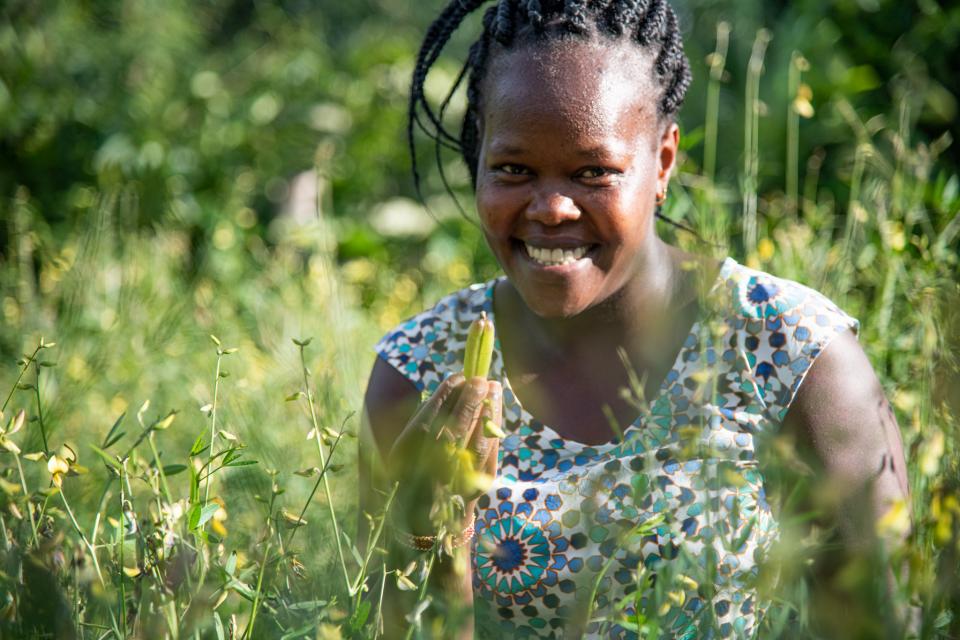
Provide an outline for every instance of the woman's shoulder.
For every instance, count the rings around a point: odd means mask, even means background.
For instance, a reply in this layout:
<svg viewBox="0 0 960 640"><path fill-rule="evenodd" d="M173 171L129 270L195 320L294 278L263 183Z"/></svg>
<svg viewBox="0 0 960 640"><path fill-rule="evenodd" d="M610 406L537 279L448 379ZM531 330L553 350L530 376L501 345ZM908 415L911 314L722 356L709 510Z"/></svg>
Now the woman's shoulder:
<svg viewBox="0 0 960 640"><path fill-rule="evenodd" d="M459 369L466 333L471 323L483 311L490 312L493 286L496 280L474 284L444 296L436 304L390 329L376 344L375 351L379 357L398 371L421 391L432 391L447 374Z"/></svg>
<svg viewBox="0 0 960 640"><path fill-rule="evenodd" d="M723 287L722 295L731 314L745 321L766 321L772 319L779 319L799 322L805 319L811 319L818 326L826 328L840 326L846 328L856 321L827 296L816 289L799 282L740 264L729 258L724 263L721 272Z"/></svg>
<svg viewBox="0 0 960 640"><path fill-rule="evenodd" d="M745 266L728 259L722 268L720 281L723 285L715 290L729 331L723 358L730 361L741 361L749 368L751 381L756 393L776 421L781 421L792 404L811 367L835 337L849 331L857 335L860 323L820 291L799 282Z"/></svg>

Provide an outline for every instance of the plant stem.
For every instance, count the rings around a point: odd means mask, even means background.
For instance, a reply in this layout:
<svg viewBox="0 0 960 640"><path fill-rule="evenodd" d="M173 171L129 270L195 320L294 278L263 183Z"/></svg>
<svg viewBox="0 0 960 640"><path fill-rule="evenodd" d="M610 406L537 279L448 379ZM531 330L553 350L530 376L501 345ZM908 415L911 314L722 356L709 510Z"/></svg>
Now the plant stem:
<svg viewBox="0 0 960 640"><path fill-rule="evenodd" d="M788 71L787 113L786 187L787 210L795 217L798 210L798 186L799 182L798 167L799 143L799 114L794 104L798 94L801 74L801 63L802 57L799 52L793 51Z"/></svg>
<svg viewBox="0 0 960 640"><path fill-rule="evenodd" d="M302 520L304 515L321 483L327 471L332 460L333 454L342 437L342 430L341 433L331 446L327 459L319 473L318 477L304 505L299 514L298 519ZM287 541L286 546L290 546L297 531L301 527L295 527L291 532L290 536Z"/></svg>
<svg viewBox="0 0 960 640"><path fill-rule="evenodd" d="M439 546L439 536L436 543L435 541L434 548L430 552L430 558L427 565L426 574L423 579L414 608L416 610L425 599L430 578L437 556L440 551ZM411 623L407 630L405 640L411 640L412 636L418 625Z"/></svg>
<svg viewBox="0 0 960 640"><path fill-rule="evenodd" d="M243 635L244 639L252 637L252 633L256 620L259 607L262 588L263 578L271 549L272 541L268 540L265 550L258 577L257 585L254 600L252 606L251 617L249 625Z"/></svg>
<svg viewBox="0 0 960 640"><path fill-rule="evenodd" d="M39 425L43 443L44 453L48 454L49 450L43 418L42 405L40 395L40 372L41 368L39 364L34 361L36 370L36 383L34 388L36 397Z"/></svg>
<svg viewBox="0 0 960 640"><path fill-rule="evenodd" d="M0 412L5 411L11 398L21 381L24 374L39 352L41 347L37 346L34 351L26 360L20 371L16 380L12 386L3 404L0 408Z"/></svg>
<svg viewBox="0 0 960 640"><path fill-rule="evenodd" d="M763 70L763 61L767 45L770 40L770 32L761 28L757 33L748 64L748 70L745 88L744 159L743 192L743 242L745 255L750 256L756 253L757 235L757 216L759 157L759 128L760 104L759 94L760 76Z"/></svg>
<svg viewBox="0 0 960 640"><path fill-rule="evenodd" d="M368 541L363 563L359 571L352 590L355 591L355 607L360 605L361 592L361 588L366 571L381 535L393 500L398 490L399 483L395 482L387 499L383 512L383 516L370 540Z"/></svg>
<svg viewBox="0 0 960 640"><path fill-rule="evenodd" d="M218 347L218 353L216 366L215 383L214 393L211 411L211 432L208 455L208 465L212 462L214 450L215 438L215 431L218 397L219 384L221 368L222 352ZM208 502L209 496L210 476L208 474L205 480L204 499L205 504Z"/></svg>
<svg viewBox="0 0 960 640"><path fill-rule="evenodd" d="M39 541L37 535L37 525L35 521L23 470L19 454L15 454L14 456L16 460L21 486L27 501L26 503L28 514L30 518L32 536L35 548L39 548Z"/></svg>
<svg viewBox="0 0 960 640"><path fill-rule="evenodd" d="M126 460L121 461L120 494L120 517L118 521L117 531L119 550L119 563L121 570L119 573L120 596L119 605L119 614L121 626L122 638L127 638L125 603L126 602L124 575L122 569L124 565L124 536L125 532L123 523L125 495L124 490L124 475Z"/></svg>
<svg viewBox="0 0 960 640"><path fill-rule="evenodd" d="M172 504L174 501L165 476L158 451L155 445L153 434L152 432L148 435L147 439L154 457L154 460L167 502Z"/></svg>
<svg viewBox="0 0 960 640"><path fill-rule="evenodd" d="M4 545L4 550L8 550L10 547L10 541L7 532L6 524L2 512L0 512L0 531L2 534Z"/></svg>
<svg viewBox="0 0 960 640"><path fill-rule="evenodd" d="M730 28L727 22L718 22L717 27L716 49L710 58L710 78L707 91L707 99L704 146L703 172L705 177L712 181L715 175L718 129L720 84L724 71L728 45Z"/></svg>
<svg viewBox="0 0 960 640"><path fill-rule="evenodd" d="M305 359L304 346L299 346L305 392L307 397L315 439L322 466L326 467L326 461L321 438L321 431L318 421L312 391L309 382L309 374ZM340 534L339 527L333 505L332 495L327 477L323 474L322 479L329 509L337 546L338 556L340 561L346 588L350 589L351 583L347 569Z"/></svg>
<svg viewBox="0 0 960 640"><path fill-rule="evenodd" d="M58 491L61 497L62 502L67 512L73 526L78 535L80 536L81 540L87 547L91 555L95 570L102 586L106 587L106 583L103 577L95 549L81 529L70 507L62 488L59 488Z"/></svg>

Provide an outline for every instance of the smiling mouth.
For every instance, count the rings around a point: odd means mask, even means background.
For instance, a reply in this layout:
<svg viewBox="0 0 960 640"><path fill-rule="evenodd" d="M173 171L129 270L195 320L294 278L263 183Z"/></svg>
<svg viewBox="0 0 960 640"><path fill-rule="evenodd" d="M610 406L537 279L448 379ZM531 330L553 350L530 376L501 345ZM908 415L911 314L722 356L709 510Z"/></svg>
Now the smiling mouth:
<svg viewBox="0 0 960 640"><path fill-rule="evenodd" d="M534 262L540 265L549 267L554 266L569 265L583 259L595 249L597 245L588 244L577 247L563 248L554 248L538 247L525 242L522 243L527 256Z"/></svg>

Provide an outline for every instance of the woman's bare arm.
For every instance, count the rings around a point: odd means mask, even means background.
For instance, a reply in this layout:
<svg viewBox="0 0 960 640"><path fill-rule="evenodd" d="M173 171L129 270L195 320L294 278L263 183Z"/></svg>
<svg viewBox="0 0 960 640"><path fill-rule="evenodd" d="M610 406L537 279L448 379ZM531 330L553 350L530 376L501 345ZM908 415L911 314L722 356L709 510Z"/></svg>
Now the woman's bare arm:
<svg viewBox="0 0 960 640"><path fill-rule="evenodd" d="M384 495L389 491L390 475L385 467L394 444L420 406L420 393L413 384L385 362L378 358L372 370L366 394L359 462L360 512L357 539L365 541L367 537L367 523L363 511L372 515L382 512ZM473 629L472 607L473 603L471 576L469 569L469 545L454 550L453 556L441 555L434 563L428 585L428 593L434 602L423 616L425 625L444 624L444 636L472 637ZM403 637L408 624L404 617L414 609L418 593L398 590L395 579L392 575L386 580L383 601L383 620L385 638ZM423 561L429 557L429 553L414 551L396 543L388 527L387 534L378 545L388 550L384 570L404 569L412 560ZM422 533L429 531L430 523L415 515L416 522L408 523L408 527ZM427 468L437 461L421 460ZM442 611L442 618L435 616Z"/></svg>
<svg viewBox="0 0 960 640"><path fill-rule="evenodd" d="M886 593L881 599L893 597L892 574L874 564L880 549L876 523L898 500L908 500L909 490L902 440L897 422L878 379L860 345L851 331L847 331L832 340L810 368L784 421L784 432L795 437L801 453L806 453L815 474L814 493L822 498L815 501L820 509L823 523L837 525L838 548L819 557L815 573L814 610L821 611L819 623L833 626L847 620L853 623L858 599L880 577L887 581ZM877 621L881 617L878 611L863 611ZM868 608L877 604L860 601L860 605ZM842 629L833 630L843 635Z"/></svg>

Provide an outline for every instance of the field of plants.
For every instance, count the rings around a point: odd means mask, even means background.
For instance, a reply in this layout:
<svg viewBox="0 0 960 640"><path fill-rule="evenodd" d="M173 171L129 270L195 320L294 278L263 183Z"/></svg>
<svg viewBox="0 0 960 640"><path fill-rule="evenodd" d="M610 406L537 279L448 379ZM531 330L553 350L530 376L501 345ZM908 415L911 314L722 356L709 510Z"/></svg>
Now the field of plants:
<svg viewBox="0 0 960 640"><path fill-rule="evenodd" d="M448 292L498 273L476 226L466 172L454 156L440 158L466 215L461 215L435 170L425 176L426 204L413 197L404 137L407 89L418 40L442 3L399 0L170 3L136 0L42 4L13 0L0 10L0 638L373 638L381 634L379 600L385 581L417 587L421 571L383 565L378 549L384 514L358 514L356 472L363 390L380 334ZM878 567L855 563L835 573L847 600L809 587L808 565L825 552L826 532L794 537L788 520L762 638L960 638L960 156L957 151L959 82L951 63L960 52L960 8L938 0L765 3L714 1L677 3L695 78L681 117L683 157L664 213L696 230L698 236L661 224L661 234L690 250L724 256L818 288L861 322L860 338L897 412L909 468L911 503L896 506L878 525L885 532L910 531L888 559L898 599L912 611L910 630L895 626L873 583ZM461 33L428 85L431 100L441 100L471 39ZM641 637L657 638L656 604L630 621ZM360 518L370 521L370 540L354 540ZM433 162L433 150L424 144L422 166Z"/></svg>

